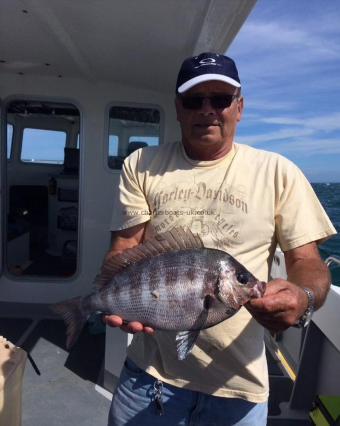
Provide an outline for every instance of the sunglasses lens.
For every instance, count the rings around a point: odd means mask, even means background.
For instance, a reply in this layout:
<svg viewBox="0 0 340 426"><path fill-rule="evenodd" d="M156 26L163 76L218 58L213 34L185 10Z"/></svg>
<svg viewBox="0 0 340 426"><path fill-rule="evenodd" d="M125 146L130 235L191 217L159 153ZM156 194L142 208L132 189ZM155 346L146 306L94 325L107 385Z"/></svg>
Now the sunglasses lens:
<svg viewBox="0 0 340 426"><path fill-rule="evenodd" d="M205 98L201 97L188 96L186 97L182 97L182 104L185 109L192 109L192 110L201 108L203 104L203 99Z"/></svg>
<svg viewBox="0 0 340 426"><path fill-rule="evenodd" d="M224 95L222 96L214 96L210 98L210 101L213 108L220 109L228 108L231 104L234 98L234 96L232 95Z"/></svg>
<svg viewBox="0 0 340 426"><path fill-rule="evenodd" d="M234 95L217 95L209 97L193 96L184 96L181 98L183 107L186 109L196 110L202 108L203 103L204 99L209 99L210 103L213 108L220 109L224 109L229 107L234 99Z"/></svg>

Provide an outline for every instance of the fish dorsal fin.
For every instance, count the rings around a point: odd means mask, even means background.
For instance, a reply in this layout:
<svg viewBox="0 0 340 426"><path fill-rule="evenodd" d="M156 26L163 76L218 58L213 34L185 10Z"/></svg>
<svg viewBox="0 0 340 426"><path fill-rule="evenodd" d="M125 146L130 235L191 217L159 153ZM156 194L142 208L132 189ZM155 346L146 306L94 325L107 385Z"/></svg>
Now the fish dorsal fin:
<svg viewBox="0 0 340 426"><path fill-rule="evenodd" d="M169 252L181 250L195 249L204 247L202 240L197 234L193 234L189 229L184 230L181 226L157 235L134 247L126 250L120 254L108 258L103 264L101 272L95 279L94 284L100 288L107 284L111 280L114 275L128 266L142 260L150 258Z"/></svg>

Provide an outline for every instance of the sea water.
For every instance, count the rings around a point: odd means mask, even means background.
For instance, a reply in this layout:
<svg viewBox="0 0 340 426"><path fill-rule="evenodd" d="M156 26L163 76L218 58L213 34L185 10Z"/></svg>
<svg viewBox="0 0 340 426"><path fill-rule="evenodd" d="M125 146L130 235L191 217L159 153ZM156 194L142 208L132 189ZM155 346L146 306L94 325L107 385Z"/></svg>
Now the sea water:
<svg viewBox="0 0 340 426"><path fill-rule="evenodd" d="M324 259L331 255L337 255L340 259L340 187L340 183L313 183L312 185L320 201L327 213L338 233L322 244L319 247L321 255ZM340 265L331 265L332 283L336 285L340 286Z"/></svg>

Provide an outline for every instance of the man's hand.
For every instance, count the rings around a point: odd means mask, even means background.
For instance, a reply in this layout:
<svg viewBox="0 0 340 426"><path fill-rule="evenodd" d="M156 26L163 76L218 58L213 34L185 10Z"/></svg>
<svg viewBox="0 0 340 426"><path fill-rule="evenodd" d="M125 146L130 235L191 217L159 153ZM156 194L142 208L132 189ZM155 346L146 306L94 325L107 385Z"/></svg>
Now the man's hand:
<svg viewBox="0 0 340 426"><path fill-rule="evenodd" d="M315 309L321 307L325 300L330 286L330 275L327 267L320 257L315 241L285 252L285 260L288 277L288 281L281 279L276 279L267 283L267 288L263 297L258 299L252 299L246 306L249 311L260 324L272 331L281 331L297 323L308 307L308 297L303 290L304 287L311 289L315 297Z"/></svg>
<svg viewBox="0 0 340 426"><path fill-rule="evenodd" d="M141 323L136 321L130 322L129 323L125 321L120 317L115 315L108 315L110 316L105 316L103 317L103 321L108 325L112 327L120 327L121 330L133 334L139 332L143 332L150 335L154 334L154 329L150 327L146 326L145 326Z"/></svg>
<svg viewBox="0 0 340 426"><path fill-rule="evenodd" d="M288 281L277 279L272 281L268 282L264 296L262 298L250 300L245 306L248 310L261 325L274 332L282 331L295 324L296 324L307 308L308 304L308 298L302 288Z"/></svg>

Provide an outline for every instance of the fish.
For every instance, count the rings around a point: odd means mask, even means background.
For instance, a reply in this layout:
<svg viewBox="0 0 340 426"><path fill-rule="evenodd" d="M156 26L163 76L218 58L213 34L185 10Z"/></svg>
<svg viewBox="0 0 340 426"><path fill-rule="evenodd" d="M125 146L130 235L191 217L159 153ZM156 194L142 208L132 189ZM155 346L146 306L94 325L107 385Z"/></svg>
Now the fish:
<svg viewBox="0 0 340 426"><path fill-rule="evenodd" d="M128 321L138 321L157 330L169 330L176 331L177 356L179 360L185 359L191 351L201 330L211 327L231 317L245 304L251 299L262 297L265 291L266 283L259 280L231 255L219 249L205 247L199 235L193 233L188 229L178 227L157 235L138 245L108 259L104 263L100 272L95 279L96 290L87 296L74 298L53 305L52 309L63 318L67 328L66 348L70 349L74 345L90 315L97 311L109 315L117 315Z"/></svg>

